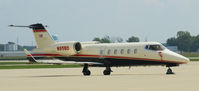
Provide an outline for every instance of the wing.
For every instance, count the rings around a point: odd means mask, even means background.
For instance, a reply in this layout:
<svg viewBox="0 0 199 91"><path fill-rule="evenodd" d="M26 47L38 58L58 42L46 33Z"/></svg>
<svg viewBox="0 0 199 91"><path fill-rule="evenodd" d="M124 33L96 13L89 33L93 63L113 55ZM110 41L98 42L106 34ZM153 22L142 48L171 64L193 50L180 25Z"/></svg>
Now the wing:
<svg viewBox="0 0 199 91"><path fill-rule="evenodd" d="M77 64L84 65L82 64L96 65L104 65L102 63L94 62L83 62L69 61L64 61L56 59L48 60L36 60L29 52L29 50L28 52L25 48L24 51L27 56L27 60L28 58L29 62L34 63L38 62L41 63L54 64Z"/></svg>

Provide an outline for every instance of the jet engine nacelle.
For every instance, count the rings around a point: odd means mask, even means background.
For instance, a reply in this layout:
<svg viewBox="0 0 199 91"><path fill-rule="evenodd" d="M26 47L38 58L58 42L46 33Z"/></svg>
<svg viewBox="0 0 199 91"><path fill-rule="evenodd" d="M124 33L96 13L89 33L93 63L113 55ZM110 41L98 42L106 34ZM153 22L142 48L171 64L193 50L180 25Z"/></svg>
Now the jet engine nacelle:
<svg viewBox="0 0 199 91"><path fill-rule="evenodd" d="M58 53L65 56L69 56L77 54L81 51L82 47L80 42L64 42L62 43L58 43L55 45L54 46L55 49L57 53Z"/></svg>

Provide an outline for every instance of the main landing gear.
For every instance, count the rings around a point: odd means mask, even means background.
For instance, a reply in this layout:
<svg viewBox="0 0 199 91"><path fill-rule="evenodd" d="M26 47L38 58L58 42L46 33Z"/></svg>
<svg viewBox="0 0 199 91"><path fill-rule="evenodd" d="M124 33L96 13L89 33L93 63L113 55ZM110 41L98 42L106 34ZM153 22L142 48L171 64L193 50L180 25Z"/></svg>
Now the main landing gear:
<svg viewBox="0 0 199 91"><path fill-rule="evenodd" d="M89 76L91 73L89 69L88 68L88 64L84 64L84 66L82 72L84 76ZM110 67L111 66L106 66L106 68L103 72L104 75L110 75L111 73L112 72L113 72Z"/></svg>
<svg viewBox="0 0 199 91"><path fill-rule="evenodd" d="M84 67L82 72L84 76L89 76L91 73L89 69L88 68L88 64L84 64Z"/></svg>
<svg viewBox="0 0 199 91"><path fill-rule="evenodd" d="M111 73L112 72L113 72L110 67L111 66L106 66L106 68L103 73L105 75L110 75Z"/></svg>
<svg viewBox="0 0 199 91"><path fill-rule="evenodd" d="M174 74L174 72L172 72L172 70L169 66L166 73L167 74Z"/></svg>

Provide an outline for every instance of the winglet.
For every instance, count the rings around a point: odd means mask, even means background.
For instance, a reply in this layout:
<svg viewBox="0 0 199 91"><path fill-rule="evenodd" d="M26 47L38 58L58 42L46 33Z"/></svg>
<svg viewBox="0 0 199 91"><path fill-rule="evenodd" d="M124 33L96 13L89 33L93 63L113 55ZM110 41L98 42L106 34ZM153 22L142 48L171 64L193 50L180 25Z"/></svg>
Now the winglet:
<svg viewBox="0 0 199 91"><path fill-rule="evenodd" d="M30 63L34 63L37 62L35 58L30 54L28 50L24 49L25 54L27 55L27 59L28 59Z"/></svg>

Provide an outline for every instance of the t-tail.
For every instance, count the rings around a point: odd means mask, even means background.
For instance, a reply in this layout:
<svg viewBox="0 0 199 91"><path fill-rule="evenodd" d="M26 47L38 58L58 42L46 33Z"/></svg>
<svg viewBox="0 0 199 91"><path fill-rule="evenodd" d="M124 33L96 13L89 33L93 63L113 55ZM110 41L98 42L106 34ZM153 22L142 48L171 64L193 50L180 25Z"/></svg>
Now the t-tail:
<svg viewBox="0 0 199 91"><path fill-rule="evenodd" d="M23 26L9 25L11 27L27 27L32 29L33 31L34 36L36 43L37 48L42 48L40 49L48 47L56 43L52 38L45 28L42 24L36 23L38 24L34 24L27 26Z"/></svg>

